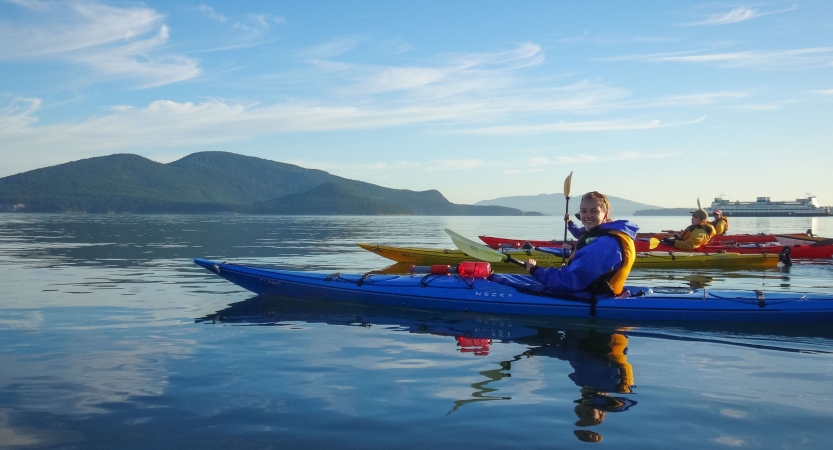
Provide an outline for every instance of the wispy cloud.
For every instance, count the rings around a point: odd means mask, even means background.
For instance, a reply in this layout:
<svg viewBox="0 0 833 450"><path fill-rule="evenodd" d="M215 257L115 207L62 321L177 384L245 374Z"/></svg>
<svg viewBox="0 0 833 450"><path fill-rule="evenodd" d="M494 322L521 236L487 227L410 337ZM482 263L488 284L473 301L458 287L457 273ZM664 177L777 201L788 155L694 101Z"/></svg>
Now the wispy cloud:
<svg viewBox="0 0 833 450"><path fill-rule="evenodd" d="M457 95L474 90L495 90L505 88L509 82L509 72L540 64L544 59L543 53L539 45L531 43L524 43L511 50L489 53L462 53L446 55L434 64L423 66L381 66L345 63L321 58L310 59L312 64L328 72L338 72L342 79L352 81L340 89L341 94L352 95L362 95L405 91L412 92L419 91L426 97L443 97L453 93ZM339 40L315 49L311 53L320 54L337 51L345 51L358 43L357 40Z"/></svg>
<svg viewBox="0 0 833 450"><path fill-rule="evenodd" d="M461 130L460 133L482 135L526 135L561 132L587 132L610 131L625 131L653 129L674 126L688 125L702 122L706 117L702 117L692 121L663 124L659 119L645 121L627 120L588 121L574 122L561 122L539 125L512 125L476 128Z"/></svg>
<svg viewBox="0 0 833 450"><path fill-rule="evenodd" d="M674 95L644 99L632 99L613 106L623 109L648 108L687 107L713 104L741 99L748 97L750 93L739 91L720 91L718 92L711 92L694 94Z"/></svg>
<svg viewBox="0 0 833 450"><path fill-rule="evenodd" d="M0 23L0 42L5 43L0 49L0 59L44 59L61 60L79 64L87 64L96 71L100 78L131 78L140 80L140 86L155 86L185 80L199 75L201 71L196 60L184 56L161 53L162 46L167 42L169 34L168 27L161 23L163 16L151 9L140 7L120 8L93 2L70 1L65 3L53 2L17 2L31 10L24 23Z"/></svg>
<svg viewBox="0 0 833 450"><path fill-rule="evenodd" d="M351 50L363 42L364 42L368 39L361 37L341 37L343 38L334 39L322 44L306 49L302 53L305 58L315 61L317 60L330 58L344 53Z"/></svg>
<svg viewBox="0 0 833 450"><path fill-rule="evenodd" d="M833 95L833 89L829 89L827 90L818 90L814 91L815 93L825 95Z"/></svg>
<svg viewBox="0 0 833 450"><path fill-rule="evenodd" d="M735 91L722 91L708 93L683 95L667 96L656 101L657 105L666 106L685 106L710 104L725 100L730 100L748 97L748 93Z"/></svg>
<svg viewBox="0 0 833 450"><path fill-rule="evenodd" d="M487 162L481 159L445 159L422 161L402 161L363 163L352 163L317 161L302 159L294 159L286 162L307 168L313 168L337 174L349 174L352 178L358 175L371 174L378 177L379 172L387 172L394 175L405 173L422 173L452 171L470 170L486 166Z"/></svg>
<svg viewBox="0 0 833 450"><path fill-rule="evenodd" d="M270 105L236 103L222 100L215 100L198 103L181 103L165 100L155 101L142 108L127 106L113 107L108 114L99 115L80 122L39 125L36 117L42 101L35 98L19 98L10 101L0 112L0 139L4 144L4 169L10 171L54 162L58 155L74 155L73 159L101 154L151 148L160 150L240 141L282 133L319 132L343 130L361 130L432 124L443 126L446 132L488 135L518 135L554 132L570 132L643 130L685 124L681 123L662 123L658 120L643 121L621 120L570 122L532 126L517 125L459 129L448 124L471 124L497 118L514 108L506 105L496 113L492 105L475 102L363 107L304 102L289 102ZM475 167L480 162L470 161L454 161L451 167ZM51 149L61 149L59 154Z"/></svg>
<svg viewBox="0 0 833 450"><path fill-rule="evenodd" d="M198 5L198 10L204 14L208 18L222 23L228 20L225 16L216 12L212 7L202 4Z"/></svg>
<svg viewBox="0 0 833 450"><path fill-rule="evenodd" d="M240 29L247 31L258 30L262 31L268 29L274 25L286 24L286 19L282 17L269 14L248 14L245 18L235 22L234 27Z"/></svg>
<svg viewBox="0 0 833 450"><path fill-rule="evenodd" d="M659 159L676 156L679 153L647 153L632 151L624 151L611 154L607 154L602 156L583 154L565 156L561 155L550 158L540 157L533 157L529 159L529 166L538 167L543 166L569 164L580 164L597 162L601 160L610 161L620 161L650 159Z"/></svg>
<svg viewBox="0 0 833 450"><path fill-rule="evenodd" d="M797 8L795 5L790 8L781 10L764 12L758 11L758 10L746 7L741 7L735 8L728 12L714 14L700 21L684 24L685 25L695 26L700 25L722 25L736 23L764 16L774 14L791 11Z"/></svg>
<svg viewBox="0 0 833 450"><path fill-rule="evenodd" d="M604 60L615 61L668 62L713 64L723 67L753 67L767 69L799 69L811 67L822 67L828 65L833 54L833 47L816 47L786 50L750 51L715 53L687 52L643 54L639 55L627 55L608 58Z"/></svg>

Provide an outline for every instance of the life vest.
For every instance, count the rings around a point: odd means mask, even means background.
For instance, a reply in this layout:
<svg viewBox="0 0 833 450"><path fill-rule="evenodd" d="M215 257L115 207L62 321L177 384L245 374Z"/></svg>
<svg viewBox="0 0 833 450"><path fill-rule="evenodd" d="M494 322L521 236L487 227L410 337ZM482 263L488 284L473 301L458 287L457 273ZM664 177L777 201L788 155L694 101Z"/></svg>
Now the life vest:
<svg viewBox="0 0 833 450"><path fill-rule="evenodd" d="M691 225L684 230L681 236L681 240L687 240L690 235L695 229L699 228L706 232L708 236L708 239L703 245L707 244L716 234L715 228L708 222L704 221L701 225Z"/></svg>
<svg viewBox="0 0 833 450"><path fill-rule="evenodd" d="M628 341L626 336L619 334L612 334L610 343L611 351L607 356L610 361L619 367L620 373L620 381L617 387L617 392L624 393L631 393L634 383L632 364L628 363L626 354Z"/></svg>
<svg viewBox="0 0 833 450"><path fill-rule="evenodd" d="M626 279L630 272L636 257L636 253L633 239L624 232L597 227L582 234L578 240L573 250L567 263L568 266L572 261L573 256L584 247L596 239L603 236L608 236L616 239L619 244L622 251L623 261L619 268L613 270L603 275L595 280L588 286L587 290L595 294L601 294L617 296L622 293Z"/></svg>
<svg viewBox="0 0 833 450"><path fill-rule="evenodd" d="M729 222L727 217L723 216L718 219L714 220L711 224L715 230L716 235L725 235L729 229ZM719 224L722 222L722 225Z"/></svg>

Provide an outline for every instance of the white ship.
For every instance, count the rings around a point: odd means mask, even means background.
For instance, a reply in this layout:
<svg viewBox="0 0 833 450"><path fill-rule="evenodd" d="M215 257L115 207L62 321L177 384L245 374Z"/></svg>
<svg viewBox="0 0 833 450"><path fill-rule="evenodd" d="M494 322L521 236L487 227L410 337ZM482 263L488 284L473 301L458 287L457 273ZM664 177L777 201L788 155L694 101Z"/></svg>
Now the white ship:
<svg viewBox="0 0 833 450"><path fill-rule="evenodd" d="M794 217L807 216L827 216L831 215L830 207L822 207L815 196L809 195L805 198L792 201L771 201L769 197L758 197L755 202L730 201L723 198L716 198L708 209L711 212L719 208L725 216L746 217L765 217L788 216Z"/></svg>

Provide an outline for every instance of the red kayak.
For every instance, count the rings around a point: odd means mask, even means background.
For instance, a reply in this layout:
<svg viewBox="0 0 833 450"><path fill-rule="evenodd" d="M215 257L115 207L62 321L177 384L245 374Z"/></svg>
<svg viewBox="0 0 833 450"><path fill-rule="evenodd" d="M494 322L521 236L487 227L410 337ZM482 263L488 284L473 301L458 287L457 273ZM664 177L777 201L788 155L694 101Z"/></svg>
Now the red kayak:
<svg viewBox="0 0 833 450"><path fill-rule="evenodd" d="M539 240L521 240L495 237L485 236L478 237L488 246L494 249L507 248L519 248L527 242L534 246L541 247L546 247L561 246L561 240L551 240L547 241ZM710 244L719 244L724 245L754 243L778 243L777 237L772 234L736 234L734 235L728 235L716 236L711 240ZM637 233L637 239L644 239L655 238L660 239L672 237L673 233Z"/></svg>
<svg viewBox="0 0 833 450"><path fill-rule="evenodd" d="M777 236L773 234L761 234L744 234L722 235L713 237L710 243L713 244L732 244L736 243L740 244L753 243L774 243L778 242ZM655 238L660 239L672 237L676 233L682 233L681 232L649 233L638 233L637 238Z"/></svg>
<svg viewBox="0 0 833 450"><path fill-rule="evenodd" d="M726 244L716 244L712 242L695 250L696 252L705 253L731 252L745 254L780 254L785 247L790 249L788 256L793 259L828 259L833 258L833 244L820 245L808 244L784 246L776 242L761 242ZM526 241L484 236L478 236L482 241L492 248L519 248L527 242L536 247L562 247L562 241L544 241L538 240ZM649 239L638 237L634 244L637 252L657 251L682 252L674 247L661 244L655 248L651 249Z"/></svg>

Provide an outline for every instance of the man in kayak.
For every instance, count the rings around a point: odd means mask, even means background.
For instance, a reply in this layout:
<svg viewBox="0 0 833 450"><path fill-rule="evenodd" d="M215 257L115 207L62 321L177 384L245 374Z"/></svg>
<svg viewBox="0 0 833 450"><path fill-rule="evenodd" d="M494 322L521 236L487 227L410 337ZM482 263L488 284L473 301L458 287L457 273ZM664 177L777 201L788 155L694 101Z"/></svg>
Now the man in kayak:
<svg viewBox="0 0 833 450"><path fill-rule="evenodd" d="M721 209L717 209L712 212L714 219L710 223L715 230L715 235L725 235L729 228L728 219L727 217L723 216Z"/></svg>
<svg viewBox="0 0 833 450"><path fill-rule="evenodd" d="M708 215L705 210L700 209L692 212L691 225L684 230L681 234L677 234L672 238L666 238L661 240L662 244L668 245L680 250L687 251L692 251L708 243L711 238L715 236L715 229L707 219Z"/></svg>
<svg viewBox="0 0 833 450"><path fill-rule="evenodd" d="M635 257L634 241L639 226L629 221L623 220L613 221L609 219L610 203L603 194L594 191L583 195L580 206L580 219L584 228L574 247L566 266L559 268L538 268L535 260L530 259L525 262L525 267L534 279L546 287L555 291L578 292L589 292L593 294L616 295L622 294L625 281L632 267Z"/></svg>

